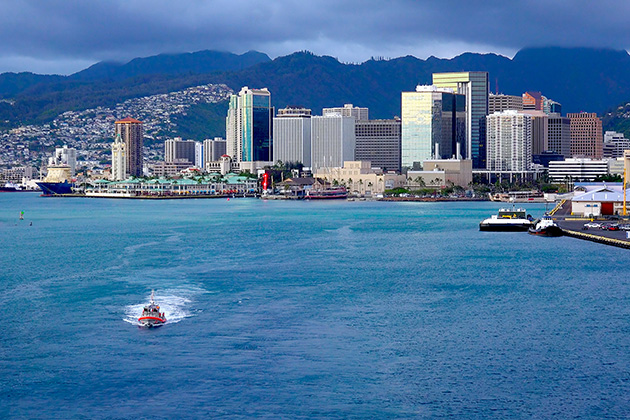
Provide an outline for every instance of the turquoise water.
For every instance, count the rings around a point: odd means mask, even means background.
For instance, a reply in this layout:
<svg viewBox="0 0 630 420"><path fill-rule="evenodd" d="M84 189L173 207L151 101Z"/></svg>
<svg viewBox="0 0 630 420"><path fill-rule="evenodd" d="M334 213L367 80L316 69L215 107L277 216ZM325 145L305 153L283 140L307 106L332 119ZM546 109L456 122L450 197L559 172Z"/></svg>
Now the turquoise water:
<svg viewBox="0 0 630 420"><path fill-rule="evenodd" d="M497 210L494 203L287 202L249 199L158 201L40 198L35 194L0 194L0 319L3 325L0 346L0 418L109 418L113 419L232 418L630 418L630 273L628 251L569 238L540 238L521 233L478 232L478 222ZM139 329L134 321L153 289L170 322L158 329ZM527 211L537 217L545 211L543 205L530 205ZM17 220L22 209L26 220Z"/></svg>

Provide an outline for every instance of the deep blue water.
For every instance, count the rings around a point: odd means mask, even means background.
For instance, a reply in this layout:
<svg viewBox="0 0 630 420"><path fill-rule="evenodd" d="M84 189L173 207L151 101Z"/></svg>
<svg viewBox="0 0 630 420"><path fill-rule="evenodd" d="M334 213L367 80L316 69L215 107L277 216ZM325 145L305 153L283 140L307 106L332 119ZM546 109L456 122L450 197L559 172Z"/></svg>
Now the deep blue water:
<svg viewBox="0 0 630 420"><path fill-rule="evenodd" d="M249 199L160 201L40 198L35 194L0 194L0 418L49 418L62 419L287 418L630 418L630 272L628 251L569 238L540 238L521 233L478 232L478 222L497 210L494 203L287 202ZM141 329L132 323L153 289L170 322L159 329ZM536 217L544 213L543 205L530 205L527 210ZM17 220L22 209L26 220Z"/></svg>

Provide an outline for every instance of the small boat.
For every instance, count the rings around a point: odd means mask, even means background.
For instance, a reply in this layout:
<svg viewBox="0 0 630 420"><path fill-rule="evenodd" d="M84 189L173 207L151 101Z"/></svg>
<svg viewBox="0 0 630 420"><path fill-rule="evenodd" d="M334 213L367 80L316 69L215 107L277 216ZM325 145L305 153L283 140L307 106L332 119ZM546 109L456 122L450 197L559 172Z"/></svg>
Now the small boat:
<svg viewBox="0 0 630 420"><path fill-rule="evenodd" d="M533 224L530 216L526 215L526 210L522 208L515 208L513 204L512 209L506 208L501 208L496 216L495 214L479 223L479 227L480 231L527 231Z"/></svg>
<svg viewBox="0 0 630 420"><path fill-rule="evenodd" d="M154 301L154 291L152 291L150 299L150 303L144 307L142 314L138 319L138 320L142 326L149 327L157 327L163 325L166 321L165 314L162 312L160 312L160 307Z"/></svg>
<svg viewBox="0 0 630 420"><path fill-rule="evenodd" d="M534 235L550 237L556 237L563 236L563 231L548 214L545 214L534 226L529 228L528 233Z"/></svg>

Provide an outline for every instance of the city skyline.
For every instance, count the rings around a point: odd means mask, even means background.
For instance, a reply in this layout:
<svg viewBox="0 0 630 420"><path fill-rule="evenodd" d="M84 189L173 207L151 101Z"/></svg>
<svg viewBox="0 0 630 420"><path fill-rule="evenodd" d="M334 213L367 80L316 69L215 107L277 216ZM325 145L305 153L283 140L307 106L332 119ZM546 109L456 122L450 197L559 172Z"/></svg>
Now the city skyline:
<svg viewBox="0 0 630 420"><path fill-rule="evenodd" d="M286 2L260 3L248 1L190 1L182 5L166 2L149 1L93 3L63 5L57 0L16 2L4 5L0 20L0 72L27 71L44 74L70 74L101 61L124 61L164 53L189 52L209 49L239 53L254 49L276 57L302 50L335 57L344 62L363 62L372 57L396 57L411 55L424 59L430 56L449 58L465 52L495 53L511 57L521 48L535 46L588 47L628 50L630 43L625 23L630 15L630 6L607 1L598 3L558 1L551 4L539 0L526 3L487 2L482 6L459 0L436 3L427 1L361 2L350 0L341 5L326 1L315 4ZM250 25L239 25L237 21L249 21Z"/></svg>

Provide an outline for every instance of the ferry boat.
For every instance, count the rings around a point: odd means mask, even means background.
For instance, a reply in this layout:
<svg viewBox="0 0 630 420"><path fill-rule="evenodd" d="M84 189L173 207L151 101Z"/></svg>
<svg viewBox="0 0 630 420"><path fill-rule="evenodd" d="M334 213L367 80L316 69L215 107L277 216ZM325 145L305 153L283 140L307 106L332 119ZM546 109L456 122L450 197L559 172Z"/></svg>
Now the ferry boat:
<svg viewBox="0 0 630 420"><path fill-rule="evenodd" d="M160 307L154 301L154 291L151 291L150 303L144 307L142 314L138 319L138 320L142 326L149 327L157 327L162 325L166 322L166 318L164 313L160 311Z"/></svg>
<svg viewBox="0 0 630 420"><path fill-rule="evenodd" d="M515 208L513 204L512 208L503 208L499 209L498 214L492 216L480 222L479 227L480 231L526 231L533 226L533 223L530 216L526 214L526 210L522 208Z"/></svg>
<svg viewBox="0 0 630 420"><path fill-rule="evenodd" d="M548 214L545 214L535 225L529 228L528 233L534 235L550 237L558 237L563 235L563 231Z"/></svg>

